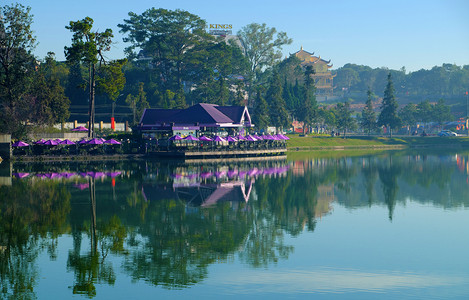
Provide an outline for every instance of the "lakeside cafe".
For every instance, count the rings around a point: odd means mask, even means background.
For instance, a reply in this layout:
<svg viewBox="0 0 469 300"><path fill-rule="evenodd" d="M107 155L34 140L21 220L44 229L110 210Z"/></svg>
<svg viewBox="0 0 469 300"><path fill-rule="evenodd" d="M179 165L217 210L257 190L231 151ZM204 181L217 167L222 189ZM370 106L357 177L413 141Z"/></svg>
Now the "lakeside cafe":
<svg viewBox="0 0 469 300"><path fill-rule="evenodd" d="M200 103L185 109L145 109L137 129L149 143L149 151L157 155L166 154L178 156L183 155L187 157L191 155L207 157L211 155L224 156L244 156L249 155L256 156L271 153L273 148L278 153L286 151L285 140L272 137L265 139L247 133L254 127L247 106L221 106L213 104Z"/></svg>
<svg viewBox="0 0 469 300"><path fill-rule="evenodd" d="M220 106L213 104L200 103L185 109L146 109L142 116L137 129L144 137L148 139L157 140L159 145L166 146L172 136L179 136L183 138L191 135L195 137L206 136L219 136L224 137L230 135L244 135L248 129L254 127L247 107L243 106Z"/></svg>

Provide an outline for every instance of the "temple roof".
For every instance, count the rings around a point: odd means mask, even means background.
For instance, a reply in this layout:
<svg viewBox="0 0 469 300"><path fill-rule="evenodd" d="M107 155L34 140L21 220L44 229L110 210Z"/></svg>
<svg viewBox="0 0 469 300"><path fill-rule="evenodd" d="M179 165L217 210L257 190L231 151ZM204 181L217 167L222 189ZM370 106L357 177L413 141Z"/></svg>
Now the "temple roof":
<svg viewBox="0 0 469 300"><path fill-rule="evenodd" d="M332 61L331 60L327 61L323 59L319 56L314 56L314 52L312 53L311 53L304 50L302 46L301 49L293 54L301 60L304 62L301 64L312 64L321 63L326 64L328 68L331 68L333 66L328 64Z"/></svg>

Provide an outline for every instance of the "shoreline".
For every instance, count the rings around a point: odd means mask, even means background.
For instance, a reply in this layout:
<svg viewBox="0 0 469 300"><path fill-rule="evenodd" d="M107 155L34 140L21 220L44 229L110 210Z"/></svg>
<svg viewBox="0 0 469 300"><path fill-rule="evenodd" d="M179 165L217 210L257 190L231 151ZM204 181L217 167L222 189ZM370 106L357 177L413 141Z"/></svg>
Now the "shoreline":
<svg viewBox="0 0 469 300"><path fill-rule="evenodd" d="M445 149L458 149L469 148L469 137L442 138L436 137L397 137L393 138L373 137L349 137L345 139L340 138L320 137L307 137L291 136L291 139L287 142L286 153L317 151L370 150L393 150L416 149L428 149L432 148ZM27 162L82 161L92 161L105 160L107 161L118 160L159 159L166 160L170 158L156 157L151 153L145 154L137 154L85 155L31 156L13 156L8 160L4 160L4 162ZM209 160L211 158L201 158Z"/></svg>

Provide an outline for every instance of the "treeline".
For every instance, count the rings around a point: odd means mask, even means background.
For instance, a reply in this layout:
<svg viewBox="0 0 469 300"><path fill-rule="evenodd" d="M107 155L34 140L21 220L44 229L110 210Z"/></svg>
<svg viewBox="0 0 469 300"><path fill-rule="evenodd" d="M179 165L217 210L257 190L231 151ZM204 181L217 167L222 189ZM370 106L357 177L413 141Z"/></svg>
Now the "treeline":
<svg viewBox="0 0 469 300"><path fill-rule="evenodd" d="M444 64L441 66L435 66L429 70L422 69L414 72L407 73L404 67L399 70L390 70L386 68L372 68L367 66L352 64L347 64L333 72L336 77L334 79L335 95L345 97L360 98L364 98L369 87L376 94L380 93L386 84L386 80L388 73L392 74L393 79L396 89L396 96L411 101L414 99L435 101L441 98L448 99L461 98L469 88L469 65L459 66L452 64Z"/></svg>
<svg viewBox="0 0 469 300"><path fill-rule="evenodd" d="M263 24L252 23L245 26L233 38L217 37L206 33L206 22L199 17L183 10L149 9L140 14L131 12L118 26L124 37L126 58L111 61L104 59L114 40L112 29L97 31L93 26L93 20L88 17L64 25L70 32L71 42L64 46L66 62L57 62L52 51L42 60L32 55L36 42L31 25L33 21L29 7L16 4L0 7L0 131L10 133L15 137L21 137L34 127L41 127L63 122L67 119L96 122L115 116L117 121L129 121L133 125L137 124L145 108L182 108L199 103L213 103L221 105L248 105L258 131L272 125L280 129L290 128L293 120L304 123L304 129L325 124L339 128L340 113L349 119L350 104L345 102L327 107L317 103L315 94L314 69L303 67L300 60L294 56L282 60L282 46L293 42L285 32L280 32ZM342 91L346 101L354 93L360 93L369 88L377 95L381 95L387 83L387 75L391 74L396 87L395 94L441 96L461 93L468 80L468 68L448 65L406 74L405 70L395 71L348 64L336 71L335 90Z"/></svg>

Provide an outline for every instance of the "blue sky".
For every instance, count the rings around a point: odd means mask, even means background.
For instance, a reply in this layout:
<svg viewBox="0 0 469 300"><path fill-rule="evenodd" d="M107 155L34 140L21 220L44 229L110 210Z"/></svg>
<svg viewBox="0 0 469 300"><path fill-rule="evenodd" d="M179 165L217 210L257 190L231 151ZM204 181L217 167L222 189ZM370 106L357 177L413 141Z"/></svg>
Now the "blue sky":
<svg viewBox="0 0 469 300"><path fill-rule="evenodd" d="M233 24L234 33L249 23L265 23L270 27L274 27L279 31L285 31L293 40L292 44L284 47L283 53L287 55L302 48L334 63L334 69L350 63L394 69L399 69L405 65L406 71L415 71L423 68L427 69L443 63L453 63L459 65L469 65L469 0L403 0L383 1L378 0L292 1L257 1L251 0L223 1L165 0L161 1L137 0L133 1L113 0L82 0L78 1L60 0L36 0L18 1L2 0L4 4L18 2L31 7L34 18L33 28L39 42L34 54L43 59L48 51L54 51L59 60L64 60L63 49L71 43L71 33L64 28L72 20L78 20L88 16L94 19L95 28L101 31L109 27L115 32L114 45L108 57L112 59L124 57L123 51L126 46L118 32L117 24L122 23L130 11L140 14L148 8L184 9L203 18L209 23Z"/></svg>

